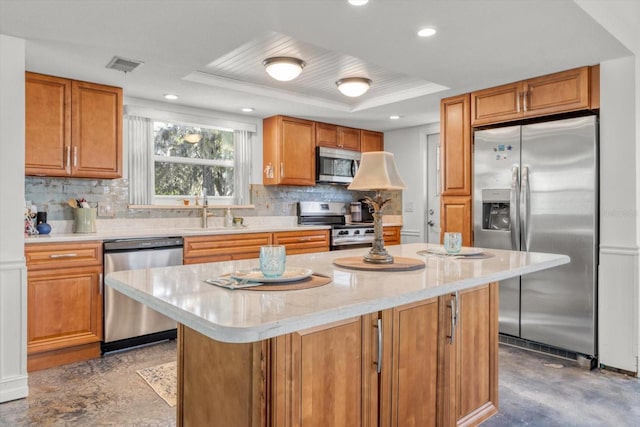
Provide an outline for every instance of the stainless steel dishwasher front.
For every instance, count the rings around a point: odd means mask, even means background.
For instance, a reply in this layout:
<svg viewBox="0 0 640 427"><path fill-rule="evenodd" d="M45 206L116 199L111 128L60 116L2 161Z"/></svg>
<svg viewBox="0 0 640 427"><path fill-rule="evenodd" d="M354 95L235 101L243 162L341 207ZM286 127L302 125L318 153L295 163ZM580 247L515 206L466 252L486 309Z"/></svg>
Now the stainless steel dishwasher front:
<svg viewBox="0 0 640 427"><path fill-rule="evenodd" d="M176 322L171 319L107 286L105 290L104 307L104 340L102 344L102 352L104 353L167 339L176 339ZM183 239L179 237L164 237L162 238L120 239L104 242L104 275L118 271L182 265L183 253Z"/></svg>

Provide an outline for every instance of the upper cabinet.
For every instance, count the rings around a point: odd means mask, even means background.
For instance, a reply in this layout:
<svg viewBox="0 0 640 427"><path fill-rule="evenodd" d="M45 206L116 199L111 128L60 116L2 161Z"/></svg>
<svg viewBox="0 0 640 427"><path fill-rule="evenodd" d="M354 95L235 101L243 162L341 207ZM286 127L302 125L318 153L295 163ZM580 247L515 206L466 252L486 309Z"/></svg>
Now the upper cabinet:
<svg viewBox="0 0 640 427"><path fill-rule="evenodd" d="M26 73L25 96L26 115L25 144L25 175L95 178L118 178L122 176L122 88L107 86L33 73Z"/></svg>
<svg viewBox="0 0 640 427"><path fill-rule="evenodd" d="M275 116L264 119L263 124L263 185L315 185L315 122L284 116Z"/></svg>
<svg viewBox="0 0 640 427"><path fill-rule="evenodd" d="M469 116L469 94L441 99L441 152L442 196L471 196L471 132Z"/></svg>
<svg viewBox="0 0 640 427"><path fill-rule="evenodd" d="M542 116L566 112L599 108L599 66L590 67L587 66L518 82L508 84L471 93L471 125L476 126L505 122L526 118Z"/></svg>
<svg viewBox="0 0 640 427"><path fill-rule="evenodd" d="M362 152L379 151L384 151L384 135L382 132L378 132L366 130L362 130L360 138L361 144L361 148L360 148Z"/></svg>
<svg viewBox="0 0 640 427"><path fill-rule="evenodd" d="M321 146L325 147L346 149L356 151L360 151L361 142L360 141L360 130L352 128L344 127L326 123L316 122L316 146Z"/></svg>

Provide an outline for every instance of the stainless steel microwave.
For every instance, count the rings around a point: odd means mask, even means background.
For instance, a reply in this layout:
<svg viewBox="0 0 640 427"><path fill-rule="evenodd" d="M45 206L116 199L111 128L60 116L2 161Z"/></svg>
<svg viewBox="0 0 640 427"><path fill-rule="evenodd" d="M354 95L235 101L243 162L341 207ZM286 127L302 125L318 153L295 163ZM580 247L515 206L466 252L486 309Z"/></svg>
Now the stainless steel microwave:
<svg viewBox="0 0 640 427"><path fill-rule="evenodd" d="M316 154L316 182L320 183L341 184L346 185L352 182L355 175L358 169L361 157L361 153L355 151L322 147L317 147Z"/></svg>

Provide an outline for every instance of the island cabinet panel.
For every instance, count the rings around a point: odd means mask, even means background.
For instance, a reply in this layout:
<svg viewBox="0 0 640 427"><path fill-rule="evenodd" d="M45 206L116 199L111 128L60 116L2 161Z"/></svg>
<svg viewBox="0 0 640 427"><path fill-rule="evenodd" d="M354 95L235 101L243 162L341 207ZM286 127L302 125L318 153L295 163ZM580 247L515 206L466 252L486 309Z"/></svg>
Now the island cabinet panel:
<svg viewBox="0 0 640 427"><path fill-rule="evenodd" d="M380 397L380 426L401 427L409 425L425 427L438 425L437 411L438 343L438 297L427 300L384 311L382 315L383 321L383 356Z"/></svg>
<svg viewBox="0 0 640 427"><path fill-rule="evenodd" d="M324 252L329 251L329 230L305 230L299 231L277 232L273 233L273 244L278 245L285 245L287 255L317 252Z"/></svg>
<svg viewBox="0 0 640 427"><path fill-rule="evenodd" d="M118 178L122 176L122 133L123 97L121 88L73 80L27 72L25 78L25 175L95 178Z"/></svg>
<svg viewBox="0 0 640 427"><path fill-rule="evenodd" d="M272 243L272 233L248 233L246 234L216 235L197 236L184 238L184 249L183 260L184 264L195 264L199 263L259 258L260 246L264 245L268 245Z"/></svg>
<svg viewBox="0 0 640 427"><path fill-rule="evenodd" d="M380 151L384 151L384 133L380 132L366 130L362 130L360 139L361 143L361 152Z"/></svg>
<svg viewBox="0 0 640 427"><path fill-rule="evenodd" d="M25 256L27 263L27 370L33 371L100 356L100 342L102 338L103 285L102 280L102 242L89 242L74 244L31 244L25 246Z"/></svg>
<svg viewBox="0 0 640 427"><path fill-rule="evenodd" d="M364 316L347 320L278 337L272 340L272 360L271 364L273 405L271 425L289 427L360 426L369 426L370 419L365 413L368 387L369 371L375 370L370 359L367 324Z"/></svg>
<svg viewBox="0 0 640 427"><path fill-rule="evenodd" d="M263 120L263 185L290 185L311 186L315 185L315 131L315 122L284 116L273 116Z"/></svg>
<svg viewBox="0 0 640 427"><path fill-rule="evenodd" d="M442 196L471 196L471 132L469 116L470 112L469 105L470 101L469 94L458 96L441 100L441 147L442 155L441 160Z"/></svg>
<svg viewBox="0 0 640 427"><path fill-rule="evenodd" d="M443 426L473 426L477 425L497 412L498 407L498 284L497 282L441 297L441 325L451 318L451 327L440 329L440 339L446 343L442 350L443 376L441 402Z"/></svg>
<svg viewBox="0 0 640 427"><path fill-rule="evenodd" d="M213 340L179 323L178 330L178 376L177 409L177 425L185 427L215 426L254 427L266 427L267 409L267 372L266 358L268 353L267 342L232 344Z"/></svg>

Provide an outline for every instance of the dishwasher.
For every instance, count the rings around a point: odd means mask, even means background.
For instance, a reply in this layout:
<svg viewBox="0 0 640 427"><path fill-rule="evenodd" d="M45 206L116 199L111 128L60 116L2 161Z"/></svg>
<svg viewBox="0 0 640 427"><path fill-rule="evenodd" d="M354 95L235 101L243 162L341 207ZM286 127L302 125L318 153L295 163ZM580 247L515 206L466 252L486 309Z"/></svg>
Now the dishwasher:
<svg viewBox="0 0 640 427"><path fill-rule="evenodd" d="M101 346L102 354L127 348L169 339L175 339L177 334L175 321L107 286L105 290L104 301L104 340ZM150 238L105 240L104 245L104 274L126 270L134 270L169 266L182 265L183 253L183 239L179 237L164 237L160 238Z"/></svg>

